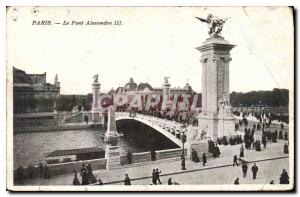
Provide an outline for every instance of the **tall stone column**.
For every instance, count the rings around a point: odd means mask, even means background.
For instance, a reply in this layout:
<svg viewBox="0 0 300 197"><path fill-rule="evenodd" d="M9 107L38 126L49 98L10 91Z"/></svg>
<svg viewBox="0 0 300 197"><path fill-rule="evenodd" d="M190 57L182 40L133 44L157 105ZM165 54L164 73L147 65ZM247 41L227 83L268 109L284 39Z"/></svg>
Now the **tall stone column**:
<svg viewBox="0 0 300 197"><path fill-rule="evenodd" d="M100 85L101 85L98 81L98 77L97 80L96 78L92 84L93 97L92 108L92 120L93 122L97 122L99 118L99 113L97 112L98 104L99 104L98 101L100 93Z"/></svg>
<svg viewBox="0 0 300 197"><path fill-rule="evenodd" d="M208 135L214 140L218 137L228 136L235 135L234 128L234 116L230 113L229 100L229 62L231 61L230 54L230 50L236 46L231 44L222 37L220 36L216 36L208 39L201 46L197 48L202 54L201 58L202 68L202 110L199 116L199 124L201 130L206 130Z"/></svg>
<svg viewBox="0 0 300 197"><path fill-rule="evenodd" d="M119 137L116 126L115 113L112 106L110 106L108 111L108 115L107 130L105 136L105 140L107 144L106 146L105 157L107 160L106 169L110 170L113 169L117 169L121 168L120 153L119 146L117 145L119 140Z"/></svg>

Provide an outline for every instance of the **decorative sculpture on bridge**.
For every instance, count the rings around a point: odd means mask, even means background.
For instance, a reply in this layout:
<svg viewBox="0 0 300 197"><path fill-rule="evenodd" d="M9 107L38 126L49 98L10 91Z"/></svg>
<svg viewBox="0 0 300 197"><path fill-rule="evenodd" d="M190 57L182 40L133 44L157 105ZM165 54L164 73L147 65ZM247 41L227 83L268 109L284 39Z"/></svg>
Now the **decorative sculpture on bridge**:
<svg viewBox="0 0 300 197"><path fill-rule="evenodd" d="M228 99L227 99L225 94L223 94L223 96L219 99L218 104L219 114L223 115L222 114L230 113L231 109L230 111L230 107Z"/></svg>
<svg viewBox="0 0 300 197"><path fill-rule="evenodd" d="M94 82L94 83L98 83L98 74L97 74L93 76Z"/></svg>
<svg viewBox="0 0 300 197"><path fill-rule="evenodd" d="M169 83L168 80L170 77L166 77L165 75L164 79L164 83L167 84Z"/></svg>
<svg viewBox="0 0 300 197"><path fill-rule="evenodd" d="M223 28L224 23L225 23L228 18L224 19L219 19L218 17L211 14L208 14L207 19L200 18L198 17L194 17L196 18L202 22L204 22L208 24L209 30L208 34L212 37L219 37Z"/></svg>
<svg viewBox="0 0 300 197"><path fill-rule="evenodd" d="M197 129L193 128L190 127L188 132L188 138L189 142L195 143L203 141L203 140L206 141L207 133L207 127L206 127L201 130L198 127Z"/></svg>

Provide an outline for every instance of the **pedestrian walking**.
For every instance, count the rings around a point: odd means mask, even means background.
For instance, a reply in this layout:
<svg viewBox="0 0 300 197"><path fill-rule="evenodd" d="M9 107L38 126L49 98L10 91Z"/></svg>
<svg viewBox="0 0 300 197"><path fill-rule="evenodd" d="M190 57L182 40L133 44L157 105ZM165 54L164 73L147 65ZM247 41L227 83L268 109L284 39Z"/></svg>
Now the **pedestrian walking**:
<svg viewBox="0 0 300 197"><path fill-rule="evenodd" d="M128 164L131 164L132 162L132 155L131 151L127 151L129 152L127 154Z"/></svg>
<svg viewBox="0 0 300 197"><path fill-rule="evenodd" d="M125 174L124 186L125 185L131 185L131 181L128 175L129 174Z"/></svg>
<svg viewBox="0 0 300 197"><path fill-rule="evenodd" d="M266 149L266 145L267 143L266 137L263 137L262 139L262 143L264 147L264 149Z"/></svg>
<svg viewBox="0 0 300 197"><path fill-rule="evenodd" d="M77 174L76 170L72 171L74 172L73 185L80 185L80 184Z"/></svg>
<svg viewBox="0 0 300 197"><path fill-rule="evenodd" d="M156 172L155 169L153 169L152 176L152 182L155 186L157 182Z"/></svg>
<svg viewBox="0 0 300 197"><path fill-rule="evenodd" d="M242 165L242 170L244 179L246 177L247 173L248 166L247 165L245 161Z"/></svg>
<svg viewBox="0 0 300 197"><path fill-rule="evenodd" d="M160 175L161 171L158 170L158 167L155 172L157 181L160 183L158 184L162 184L161 180L160 179Z"/></svg>
<svg viewBox="0 0 300 197"><path fill-rule="evenodd" d="M233 168L235 165L239 166L238 162L237 161L237 155L234 155L233 162Z"/></svg>
<svg viewBox="0 0 300 197"><path fill-rule="evenodd" d="M286 142L284 145L284 154L289 154L288 146Z"/></svg>
<svg viewBox="0 0 300 197"><path fill-rule="evenodd" d="M257 174L258 170L258 167L257 167L255 162L253 166L252 166L253 180L256 179Z"/></svg>
<svg viewBox="0 0 300 197"><path fill-rule="evenodd" d="M204 167L207 162L206 156L205 153L203 153L202 158L203 165Z"/></svg>
<svg viewBox="0 0 300 197"><path fill-rule="evenodd" d="M240 152L240 157L244 157L244 149L243 145L241 145Z"/></svg>

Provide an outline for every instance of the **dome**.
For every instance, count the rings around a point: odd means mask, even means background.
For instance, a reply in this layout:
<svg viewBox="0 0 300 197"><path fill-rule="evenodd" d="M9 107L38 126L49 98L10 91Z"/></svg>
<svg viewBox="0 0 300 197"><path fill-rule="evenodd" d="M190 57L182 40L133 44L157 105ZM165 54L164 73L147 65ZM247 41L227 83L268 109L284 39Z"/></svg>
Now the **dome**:
<svg viewBox="0 0 300 197"><path fill-rule="evenodd" d="M131 91L136 90L137 86L138 85L134 82L133 78L130 78L129 82L125 85L125 91Z"/></svg>
<svg viewBox="0 0 300 197"><path fill-rule="evenodd" d="M184 88L184 90L191 91L192 91L192 87L187 83Z"/></svg>

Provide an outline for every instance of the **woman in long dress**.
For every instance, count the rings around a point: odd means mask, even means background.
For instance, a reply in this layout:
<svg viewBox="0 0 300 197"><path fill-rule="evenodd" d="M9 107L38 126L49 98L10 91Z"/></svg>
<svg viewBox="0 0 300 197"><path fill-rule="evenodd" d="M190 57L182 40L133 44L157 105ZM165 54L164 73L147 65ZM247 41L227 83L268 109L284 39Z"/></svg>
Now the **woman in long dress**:
<svg viewBox="0 0 300 197"><path fill-rule="evenodd" d="M73 185L80 185L79 179L78 179L76 170L74 170L74 176L73 181Z"/></svg>
<svg viewBox="0 0 300 197"><path fill-rule="evenodd" d="M93 172L90 162L87 167L87 171L88 179L90 183L96 183L97 181L97 180L93 174Z"/></svg>
<svg viewBox="0 0 300 197"><path fill-rule="evenodd" d="M84 185L88 185L89 184L88 175L85 165L83 163L83 166L81 170L82 181L81 184Z"/></svg>

